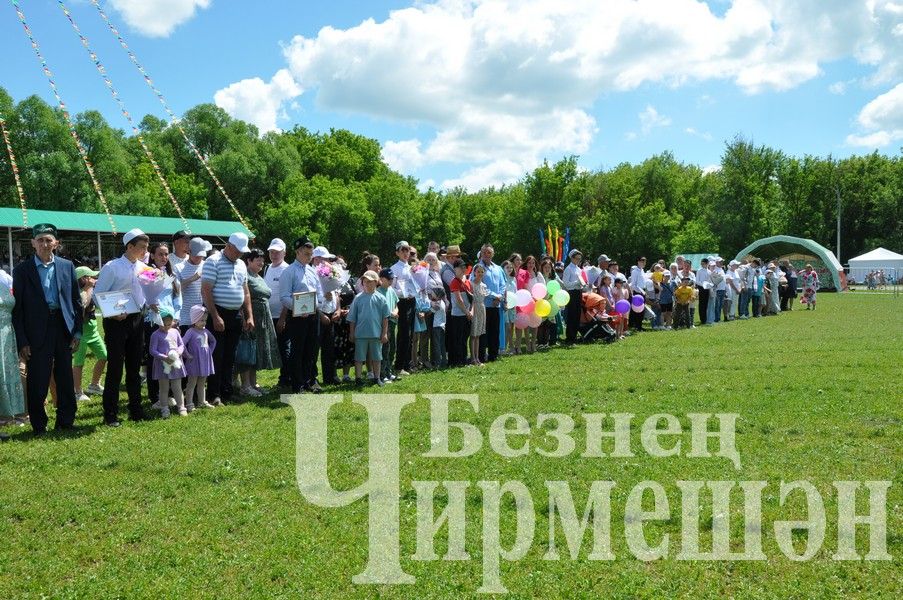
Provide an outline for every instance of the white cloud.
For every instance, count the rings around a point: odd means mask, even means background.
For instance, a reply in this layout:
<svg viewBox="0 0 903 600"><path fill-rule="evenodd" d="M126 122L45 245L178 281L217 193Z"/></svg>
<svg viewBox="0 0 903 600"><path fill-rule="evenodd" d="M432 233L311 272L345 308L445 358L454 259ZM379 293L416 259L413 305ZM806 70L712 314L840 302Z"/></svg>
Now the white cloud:
<svg viewBox="0 0 903 600"><path fill-rule="evenodd" d="M527 169L524 164L505 159L501 159L482 166L469 169L459 177L445 180L439 187L443 189L449 189L460 187L470 190L476 190L491 187L497 187L514 182L523 177Z"/></svg>
<svg viewBox="0 0 903 600"><path fill-rule="evenodd" d="M707 174L719 172L722 170L722 166L719 164L713 164L703 167L702 170L703 174Z"/></svg>
<svg viewBox="0 0 903 600"><path fill-rule="evenodd" d="M435 163L460 163L467 171L451 183L497 180L515 164L531 169L545 158L587 151L598 129L588 111L603 94L636 89L643 84L674 86L713 80L732 81L748 94L790 89L821 74L821 64L850 57L875 69L869 83L900 80L903 36L894 33L900 23L899 0L737 0L716 15L702 0L560 0L435 0L392 12L381 22L370 19L350 28L323 27L315 37L295 36L284 50L290 72L301 87L316 90L316 105L322 109L367 115L378 119L416 123L437 131L431 139L385 141L384 154L400 170L416 170ZM648 107L641 128L644 133L667 124L669 118ZM511 181L523 174L510 173ZM702 105L713 101L703 96Z"/></svg>
<svg viewBox="0 0 903 600"><path fill-rule="evenodd" d="M884 147L899 140L903 140L903 83L899 83L894 88L870 101L860 112L857 118L857 122L867 133L861 135L853 134L847 136L846 141L847 145L870 148Z"/></svg>
<svg viewBox="0 0 903 600"><path fill-rule="evenodd" d="M829 93L836 95L841 95L845 94L848 83L844 81L838 81L829 85Z"/></svg>
<svg viewBox="0 0 903 600"><path fill-rule="evenodd" d="M670 126L671 122L671 118L664 115L660 115L656 109L652 105L647 105L643 112L638 115L641 126L641 130L644 135L648 135L652 130L653 128Z"/></svg>
<svg viewBox="0 0 903 600"><path fill-rule="evenodd" d="M684 131L689 135L693 136L698 137L706 141L712 141L713 137L710 133L706 132L700 132L692 127L687 127Z"/></svg>
<svg viewBox="0 0 903 600"><path fill-rule="evenodd" d="M110 0L111 5L123 16L127 24L138 32L150 37L166 37L179 25L191 19L194 15L197 9L206 9L210 4L212 0Z"/></svg>
<svg viewBox="0 0 903 600"><path fill-rule="evenodd" d="M284 102L300 95L303 90L294 80L287 69L280 69L268 84L259 78L253 78L242 80L218 91L214 95L215 104L234 117L252 123L257 126L261 134L272 131L278 131L277 119L289 117L282 108Z"/></svg>

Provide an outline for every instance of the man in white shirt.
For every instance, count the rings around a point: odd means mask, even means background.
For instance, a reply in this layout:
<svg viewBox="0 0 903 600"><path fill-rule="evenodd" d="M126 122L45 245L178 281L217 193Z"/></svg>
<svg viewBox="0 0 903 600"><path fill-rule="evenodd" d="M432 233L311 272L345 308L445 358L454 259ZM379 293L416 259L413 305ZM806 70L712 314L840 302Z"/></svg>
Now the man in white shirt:
<svg viewBox="0 0 903 600"><path fill-rule="evenodd" d="M734 320L734 307L738 302L740 297L741 289L740 277L737 270L740 263L735 260L731 260L728 266L728 270L725 275L727 286L727 292L724 304L724 317L725 321L730 321Z"/></svg>
<svg viewBox="0 0 903 600"><path fill-rule="evenodd" d="M582 306L582 294L588 287L586 275L579 265L582 260L582 253L577 249L573 249L568 253L569 263L564 269L561 288L567 290L570 298L566 308L566 343L575 344L580 322L580 314Z"/></svg>
<svg viewBox="0 0 903 600"><path fill-rule="evenodd" d="M709 276L709 265L710 259L707 257L701 260L701 265L696 274L696 284L698 292L699 320L700 325L705 325L707 322L707 313L711 287L711 282Z"/></svg>
<svg viewBox="0 0 903 600"><path fill-rule="evenodd" d="M140 260L147 252L149 238L139 229L132 229L123 236L125 251L121 257L110 261L101 268L94 290L95 297L106 292L127 292L134 299L138 312L128 314L124 312L116 316L104 315L103 324L104 336L108 354L103 397L104 424L113 427L119 427L119 390L124 369L130 419L134 421L146 420L141 401L140 369L144 347L144 335L143 318L140 310L145 306L145 299L136 275L147 266Z"/></svg>
<svg viewBox="0 0 903 600"><path fill-rule="evenodd" d="M407 241L402 240L396 243L396 255L399 260L390 268L394 276L393 287L399 299L397 306L398 312L397 349L395 369L395 373L400 376L409 374L408 368L411 368L412 339L416 301L416 290L408 262L411 248Z"/></svg>
<svg viewBox="0 0 903 600"><path fill-rule="evenodd" d="M723 268L723 260L720 256L716 256L713 261L714 265L710 264L710 280L713 285L712 291L714 294L711 313L706 319L711 323L716 323L720 321L723 306L726 295L727 285L725 278L725 272Z"/></svg>
<svg viewBox="0 0 903 600"><path fill-rule="evenodd" d="M280 278L280 299L282 304L276 332L287 331L290 338L289 376L293 393L309 392L318 393L323 392L316 379L316 361L319 348L317 307L323 302L322 286L314 269L310 264L312 257L314 245L305 235L294 241L296 259L286 270ZM294 294L300 292L307 293L314 292L316 300L313 312L305 315L293 316Z"/></svg>
<svg viewBox="0 0 903 600"><path fill-rule="evenodd" d="M179 230L172 237L172 243L173 251L168 258L170 265L173 270L180 264L188 259L190 248L190 244L191 234L185 230Z"/></svg>
<svg viewBox="0 0 903 600"><path fill-rule="evenodd" d="M268 247L270 263L265 272L264 277L265 282L272 292L269 302L274 328L277 324L282 310L282 304L280 296L280 280L282 275L289 266L285 261L286 251L286 244L281 238L273 238ZM277 332L277 342L280 350L281 363L278 386L290 387L289 366L289 337L285 331Z"/></svg>

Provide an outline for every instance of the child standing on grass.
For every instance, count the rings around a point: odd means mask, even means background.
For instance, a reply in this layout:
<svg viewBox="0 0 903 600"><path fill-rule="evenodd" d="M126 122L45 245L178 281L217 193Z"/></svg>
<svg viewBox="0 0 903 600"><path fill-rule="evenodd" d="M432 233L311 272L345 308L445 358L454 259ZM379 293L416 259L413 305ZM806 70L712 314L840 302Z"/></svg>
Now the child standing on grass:
<svg viewBox="0 0 903 600"><path fill-rule="evenodd" d="M82 380L83 370L88 350L94 355L96 361L92 374L91 383L86 390L88 394L102 395L104 389L99 383L106 364L107 354L105 344L97 329L95 302L93 292L98 272L84 266L79 266L75 271L81 290L82 303L84 307L83 318L83 331L81 341L73 357L73 379L75 386L75 394L78 401L88 401L88 395L82 391Z"/></svg>
<svg viewBox="0 0 903 600"><path fill-rule="evenodd" d="M668 271L664 271L659 300L662 320L662 326L667 330L672 330L672 316L674 297L675 283L671 281L671 273Z"/></svg>
<svg viewBox="0 0 903 600"><path fill-rule="evenodd" d="M163 324L151 336L149 347L149 352L153 359L152 372L152 378L158 382L159 388L158 401L152 406L160 410L162 419L170 416L168 397L171 392L176 401L176 406L180 415L187 415L187 411L182 393L182 380L185 376L185 370L182 358L185 349L182 338L177 327L173 327L174 317L172 309L164 307L159 310Z"/></svg>
<svg viewBox="0 0 903 600"><path fill-rule="evenodd" d="M381 293L376 293L379 277L376 272L368 270L363 274L361 281L364 291L355 298L351 306L347 319L350 324L350 340L355 343L355 384L363 385L362 372L362 365L365 360L368 364L368 368L374 375L373 380L376 385L383 386L384 382L380 377L382 354L382 345L388 343L388 319L390 312L385 298Z"/></svg>
<svg viewBox="0 0 903 600"><path fill-rule="evenodd" d="M684 276L679 287L674 291L675 309L675 328L690 328L692 324L690 309L690 304L694 296L697 292L691 284L691 280L689 276Z"/></svg>
<svg viewBox="0 0 903 600"><path fill-rule="evenodd" d="M379 271L379 285L378 292L383 295L387 303L389 311L388 324L388 341L382 345L382 357L381 372L383 381L390 382L397 378L393 371L393 367L396 351L396 331L398 320L398 296L392 286L394 275L390 268Z"/></svg>
<svg viewBox="0 0 903 600"><path fill-rule="evenodd" d="M433 326L431 333L432 354L431 359L434 368L443 369L447 367L448 363L447 357L445 332L447 303L445 301L445 292L443 288L434 288L430 290L430 308L433 315Z"/></svg>
<svg viewBox="0 0 903 600"><path fill-rule="evenodd" d="M185 395L185 405L187 412L192 412L196 406L200 408L213 408L214 406L206 401L206 378L214 372L213 353L217 341L206 327L208 313L203 305L195 305L190 308L190 318L193 325L186 331L183 341L185 349L184 354L187 383ZM197 404L194 403L194 396L197 390Z"/></svg>

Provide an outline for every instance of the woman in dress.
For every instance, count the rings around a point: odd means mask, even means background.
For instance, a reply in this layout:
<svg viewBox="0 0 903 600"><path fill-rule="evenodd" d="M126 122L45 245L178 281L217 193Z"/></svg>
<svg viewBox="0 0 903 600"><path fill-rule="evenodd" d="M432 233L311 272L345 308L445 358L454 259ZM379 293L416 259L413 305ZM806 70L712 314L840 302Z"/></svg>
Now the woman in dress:
<svg viewBox="0 0 903 600"><path fill-rule="evenodd" d="M251 301L253 317L256 325L255 332L257 347L257 360L256 367L245 370L241 373L242 381L242 394L248 396L260 396L265 392L257 383L257 371L263 369L277 369L281 367L281 360L277 338L269 303L272 292L260 274L264 265L264 251L255 248L244 255L248 273L248 285Z"/></svg>
<svg viewBox="0 0 903 600"><path fill-rule="evenodd" d="M820 286L819 278L817 273L813 268L811 264L806 264L804 272L799 273L800 282L803 292L803 299L800 301L806 303L806 310L815 310L816 306L816 293Z"/></svg>
<svg viewBox="0 0 903 600"><path fill-rule="evenodd" d="M18 353L15 332L12 325L12 312L15 302L11 289L12 279L6 272L0 269L0 425L6 424L17 423L16 417L25 414L25 402L18 362Z"/></svg>
<svg viewBox="0 0 903 600"><path fill-rule="evenodd" d="M473 297L473 304L471 308L471 364L478 366L483 366L479 359L479 349L480 337L486 334L486 314L484 301L489 292L487 287L483 280L485 273L485 268L481 263L477 263L473 268L473 279L472 283Z"/></svg>

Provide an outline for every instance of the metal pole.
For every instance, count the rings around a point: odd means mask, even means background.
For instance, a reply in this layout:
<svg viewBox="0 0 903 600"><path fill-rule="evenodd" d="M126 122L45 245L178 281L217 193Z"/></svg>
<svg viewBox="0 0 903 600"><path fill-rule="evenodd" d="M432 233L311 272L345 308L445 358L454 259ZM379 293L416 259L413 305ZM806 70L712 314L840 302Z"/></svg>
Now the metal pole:
<svg viewBox="0 0 903 600"><path fill-rule="evenodd" d="M835 186L835 190L837 199L837 230L836 237L837 235L836 248L836 256L838 261L841 262L841 198L839 190L839 186Z"/></svg>
<svg viewBox="0 0 903 600"><path fill-rule="evenodd" d="M101 241L101 235L99 230L97 233L97 249L98 265L97 269L99 270L102 266L102 262Z"/></svg>

